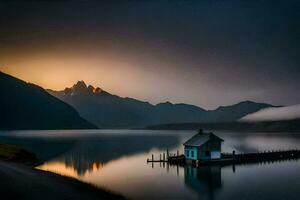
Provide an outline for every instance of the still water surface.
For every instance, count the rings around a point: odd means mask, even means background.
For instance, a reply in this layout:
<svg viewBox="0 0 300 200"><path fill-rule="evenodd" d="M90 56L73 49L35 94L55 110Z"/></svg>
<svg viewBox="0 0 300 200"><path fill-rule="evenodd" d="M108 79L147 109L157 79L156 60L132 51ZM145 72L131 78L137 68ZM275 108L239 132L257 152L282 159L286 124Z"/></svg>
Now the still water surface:
<svg viewBox="0 0 300 200"><path fill-rule="evenodd" d="M153 154L158 158L160 153L164 152L168 149L172 152L183 151L182 143L196 133L192 131L156 131L134 130L71 130L66 131L0 131L0 142L12 143L21 145L26 149L35 153L43 162L37 168L77 178L82 181L91 183L95 185L121 194L131 199L252 199L299 199L300 193L300 160L293 160L254 164L219 167L202 167L198 168L170 166L158 163L147 164L145 160ZM300 134L280 133L248 133L216 132L214 133L224 139L222 148L223 152L253 152L269 150L279 150L300 148Z"/></svg>

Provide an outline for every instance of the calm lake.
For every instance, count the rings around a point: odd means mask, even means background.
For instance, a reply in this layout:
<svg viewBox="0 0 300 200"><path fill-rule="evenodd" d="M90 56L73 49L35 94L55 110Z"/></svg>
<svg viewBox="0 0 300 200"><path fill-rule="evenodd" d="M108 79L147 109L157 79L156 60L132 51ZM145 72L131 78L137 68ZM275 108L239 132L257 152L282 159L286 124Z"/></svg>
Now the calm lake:
<svg viewBox="0 0 300 200"><path fill-rule="evenodd" d="M4 142L22 145L27 150L35 153L44 162L36 168L77 178L82 181L91 183L95 185L121 194L131 199L262 199L299 199L300 193L300 160L292 160L220 167L202 167L198 168L170 166L157 163L147 165L146 161L153 153L157 159L160 153L165 153L167 149L174 154L178 149L182 154L183 150L182 143L197 132L193 131L158 131L136 130L69 130L67 131L0 131L0 142ZM300 148L300 133L244 133L222 132L215 131L215 134L224 139L222 148L223 152L231 152L235 150L239 152L254 152L268 150L279 150Z"/></svg>

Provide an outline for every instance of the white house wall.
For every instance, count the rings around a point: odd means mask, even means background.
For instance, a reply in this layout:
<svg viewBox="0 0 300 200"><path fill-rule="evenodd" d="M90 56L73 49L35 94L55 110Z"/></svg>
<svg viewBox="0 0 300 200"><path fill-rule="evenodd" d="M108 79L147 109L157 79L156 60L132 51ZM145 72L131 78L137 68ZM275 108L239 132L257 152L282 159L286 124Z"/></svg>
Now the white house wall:
<svg viewBox="0 0 300 200"><path fill-rule="evenodd" d="M211 159L220 159L221 157L221 152L219 151L211 151Z"/></svg>

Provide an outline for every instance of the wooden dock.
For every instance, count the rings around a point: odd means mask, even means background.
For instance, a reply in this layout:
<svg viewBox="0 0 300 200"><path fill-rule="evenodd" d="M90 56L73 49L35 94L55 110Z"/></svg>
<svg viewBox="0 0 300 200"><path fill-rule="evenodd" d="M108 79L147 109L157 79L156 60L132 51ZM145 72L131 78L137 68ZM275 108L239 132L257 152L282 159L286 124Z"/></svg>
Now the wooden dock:
<svg viewBox="0 0 300 200"><path fill-rule="evenodd" d="M234 161L232 162L238 163L242 163L261 162L269 161L278 160L297 159L300 158L300 150L296 149L292 150L282 150L272 151L268 151L253 153L248 153L244 154L244 153L237 154L231 153L233 154L227 154L223 153L222 155L222 159L230 159Z"/></svg>
<svg viewBox="0 0 300 200"><path fill-rule="evenodd" d="M151 163L158 162L174 164L184 164L185 160L185 158L183 154L179 155L179 153L178 149L176 153L169 153L168 149L166 153L159 154L159 160L157 157L156 160L153 153L150 159L147 159L147 163Z"/></svg>
<svg viewBox="0 0 300 200"><path fill-rule="evenodd" d="M210 160L202 161L195 161L189 162L193 165L201 166L202 165L222 165L241 164L254 163L267 162L272 161L281 160L300 159L300 150L296 149L292 150L284 150L270 151L266 151L254 153L242 153L236 154L234 150L232 153L222 153L221 155L221 159ZM160 154L159 159L155 159L153 153L151 159L147 159L147 163L150 162L154 163L155 162L161 162L171 164L183 165L186 164L185 156L183 155L179 155L179 151L178 150L176 154L170 154L167 150L167 154L163 153L164 154Z"/></svg>

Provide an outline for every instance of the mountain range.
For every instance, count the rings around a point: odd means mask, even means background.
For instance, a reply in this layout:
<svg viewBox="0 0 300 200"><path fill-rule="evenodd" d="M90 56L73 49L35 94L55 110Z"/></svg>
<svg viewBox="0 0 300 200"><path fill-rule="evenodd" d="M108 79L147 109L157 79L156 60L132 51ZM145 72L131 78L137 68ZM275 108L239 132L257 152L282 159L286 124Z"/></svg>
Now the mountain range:
<svg viewBox="0 0 300 200"><path fill-rule="evenodd" d="M66 103L54 97L42 88L36 85L29 83L23 81L1 72L0 73L0 129L4 130L19 129L83 129L96 128L96 127L81 117L75 109Z"/></svg>
<svg viewBox="0 0 300 200"><path fill-rule="evenodd" d="M208 123L231 122L235 121L247 115L258 111L264 108L275 107L274 105L263 103L258 103L250 101L245 101L229 106L221 106L214 110L206 110L197 106L181 103L177 104L173 104L169 102L161 103L154 105L147 102L140 101L136 99L114 95L107 92L98 87L87 86L84 81L79 81L71 87L60 91L47 90L49 93L74 107L80 114L80 115L100 128L141 128L147 126L159 124L178 123Z"/></svg>
<svg viewBox="0 0 300 200"><path fill-rule="evenodd" d="M245 101L229 106L221 106L214 110L207 110L197 106L182 103L174 104L169 102L161 103L155 105L132 98L116 96L105 91L98 87L88 86L82 81L79 81L71 87L60 91L46 90L34 84L28 83L11 76L4 73L0 72L0 129L4 129L8 130L15 129L78 129L101 128L143 128L147 127L151 129L178 128L188 129L192 127L212 127L219 129L235 127L242 130L266 129L271 130L275 129L288 130L289 128L298 127L299 120L286 121L274 124L270 122L262 123L248 123L236 122L241 118L249 114L254 113L262 109L267 108L278 107L270 104Z"/></svg>

